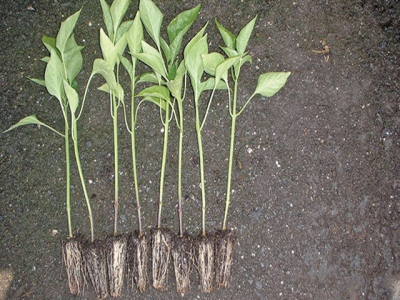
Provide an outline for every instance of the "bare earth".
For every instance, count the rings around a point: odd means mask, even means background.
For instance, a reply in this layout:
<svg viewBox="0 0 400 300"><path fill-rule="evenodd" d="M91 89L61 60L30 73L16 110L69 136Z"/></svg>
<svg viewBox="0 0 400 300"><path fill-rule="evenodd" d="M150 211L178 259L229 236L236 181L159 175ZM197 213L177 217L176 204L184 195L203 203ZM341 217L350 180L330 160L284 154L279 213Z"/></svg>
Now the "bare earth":
<svg viewBox="0 0 400 300"><path fill-rule="evenodd" d="M258 21L248 48L254 60L243 71L240 93L243 100L252 94L259 74L269 71L292 71L288 84L270 100L257 97L238 120L233 185L234 192L228 222L238 235L231 286L202 295L197 277L193 271L190 291L183 299L400 299L400 59L400 1L368 0L197 1L169 0L155 2L165 15L164 25L180 12L202 2L201 12L188 37L192 35L207 22L211 50L216 51L222 43L214 23L214 17L235 33L258 13ZM63 140L45 128L28 126L0 136L0 299L96 299L90 286L81 298L69 295L61 256L61 241L68 234L64 200L65 196ZM85 70L79 76L81 90L90 74L93 59L100 56L98 33L103 24L99 1L14 0L0 3L0 86L1 111L0 130L4 130L25 116L35 114L42 120L61 130L63 124L57 101L49 96L43 88L27 80L25 76L42 77L44 64L38 60L48 53L40 41L43 34L54 36L62 20L83 6L82 14L75 31L78 43L84 45ZM80 125L80 149L93 206L97 239L102 239L113 232L113 168L112 127L107 96L95 89L103 83L98 77L93 84ZM207 230L220 229L223 216L230 125L225 94L221 93L215 102L204 130L207 190ZM143 221L147 235L156 224L159 173L161 161L162 127L155 106L143 105L137 131ZM199 234L201 221L197 146L193 126L193 108L188 94L184 167L184 227L192 235ZM120 132L121 192L120 232L133 232L137 225L132 179L129 137L121 120ZM172 126L167 167L163 226L178 232L176 204L177 129ZM73 165L73 224L75 231L89 235L89 223L78 176ZM181 299L177 293L171 268L168 291L159 292L149 286L144 294L124 292L122 299ZM325 39L332 53L327 62L324 55L310 50L322 50L321 39ZM129 11L130 19L134 16L138 4L134 1ZM31 4L35 11L26 8Z"/></svg>

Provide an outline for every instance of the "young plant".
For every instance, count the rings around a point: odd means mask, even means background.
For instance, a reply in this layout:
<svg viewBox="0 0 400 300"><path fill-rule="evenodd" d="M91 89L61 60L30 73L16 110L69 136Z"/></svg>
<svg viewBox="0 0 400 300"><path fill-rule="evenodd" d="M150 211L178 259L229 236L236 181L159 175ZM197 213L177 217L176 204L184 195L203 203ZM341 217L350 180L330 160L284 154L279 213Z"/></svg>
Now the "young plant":
<svg viewBox="0 0 400 300"><path fill-rule="evenodd" d="M54 96L58 100L64 119L64 135L50 126L40 121L33 115L26 117L8 129L6 132L23 125L34 124L41 125L51 130L64 138L66 167L66 203L68 227L68 233L67 240L63 241L63 259L66 265L69 286L71 294L81 294L84 282L83 277L82 263L81 244L82 237L74 237L72 229L70 187L70 135L71 131L74 144L74 151L89 214L91 238L94 236L93 223L90 202L87 194L82 172L78 150L77 131L75 113L78 103L66 98L72 88L74 92L77 85L76 77L82 68L82 63L83 59L81 54L82 46L77 45L74 36L73 31L80 14L80 10L62 22L56 38L53 37L43 36L42 41L50 53L50 57L45 57L41 60L46 63L45 76L44 80L31 78L31 80L45 87L50 95Z"/></svg>
<svg viewBox="0 0 400 300"><path fill-rule="evenodd" d="M128 124L126 111L124 109L124 114L128 131L131 136L131 144L132 164L136 202L138 229L136 235L131 234L128 240L128 250L127 254L128 264L128 273L132 288L136 285L137 289L141 292L145 291L147 279L147 240L143 233L142 226L141 208L139 194L138 176L137 172L136 155L136 134L137 110L135 107L135 90L137 83L136 73L137 59L135 55L142 52L143 28L140 18L140 13L137 12L136 16L126 34L126 38L131 58L131 62L123 56L120 56L121 62L129 75L130 79L131 102L130 103L130 115L131 119L130 126Z"/></svg>
<svg viewBox="0 0 400 300"><path fill-rule="evenodd" d="M214 245L212 236L207 236L205 223L206 217L206 192L205 185L204 162L202 139L202 132L209 110L215 90L221 86L219 82L213 77L208 78L206 81L202 81L203 73L206 71L204 57L209 57L208 50L207 37L204 33L207 24L195 35L185 48L184 53L184 60L194 93L195 123L197 137L199 156L200 179L202 203L202 224L201 235L197 242L198 266L201 284L201 288L203 292L210 292L212 289L212 285L214 269ZM213 89L213 91L208 102L207 109L202 118L200 115L200 98L203 91Z"/></svg>
<svg viewBox="0 0 400 300"><path fill-rule="evenodd" d="M111 297L121 297L124 278L127 247L127 237L118 235L119 188L119 158L118 135L118 111L121 106L124 106L124 91L119 82L119 69L122 55L127 45L126 34L127 30L131 27L132 21L121 22L131 2L130 0L116 0L109 6L105 0L100 0L103 13L103 18L107 29L108 37L102 28L100 31L100 44L104 60L108 63L111 68L116 70L116 90L106 83L98 89L108 93L110 97L111 116L113 121L114 153L114 227L113 236L108 239L106 243L107 253L107 261L110 291Z"/></svg>
<svg viewBox="0 0 400 300"><path fill-rule="evenodd" d="M231 275L231 266L233 255L235 240L234 232L228 230L226 225L231 195L231 185L234 147L235 143L235 137L236 119L242 113L253 98L258 94L267 97L271 97L281 89L285 84L291 72L275 72L265 73L259 76L257 85L252 95L247 99L242 107L238 108L237 102L238 96L239 79L241 68L246 62L251 62L251 56L247 54L246 48L255 24L256 18L255 16L239 33L237 37L224 27L216 20L217 27L224 41L225 45L222 49L228 57L216 67L216 81L220 78L224 81L228 90L229 111L231 118L231 128L227 182L227 186L224 217L222 225L222 231L217 234L216 251L216 283L218 287L226 287L230 281ZM226 71L231 69L231 77L234 83L233 92L233 98L229 87L228 77Z"/></svg>

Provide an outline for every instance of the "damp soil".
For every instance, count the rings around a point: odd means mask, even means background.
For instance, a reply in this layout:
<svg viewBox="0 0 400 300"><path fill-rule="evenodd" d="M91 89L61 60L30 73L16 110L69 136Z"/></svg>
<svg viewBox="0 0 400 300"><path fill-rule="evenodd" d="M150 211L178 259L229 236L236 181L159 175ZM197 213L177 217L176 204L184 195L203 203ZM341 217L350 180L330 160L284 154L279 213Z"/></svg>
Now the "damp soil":
<svg viewBox="0 0 400 300"><path fill-rule="evenodd" d="M230 287L215 290L208 294L201 293L197 273L192 271L189 290L184 299L400 299L400 139L400 58L400 1L366 0L324 1L253 1L223 0L219 1L203 1L199 17L188 36L207 23L211 50L217 50L221 42L214 24L214 17L235 33L258 13L258 21L248 48L254 62L243 70L240 92L242 100L252 94L259 74L268 71L292 71L285 87L271 99L258 97L238 120L231 204L228 227L237 231ZM70 296L62 258L61 241L67 236L63 140L44 128L28 126L0 136L0 299L95 299L93 288L87 288L82 296ZM26 77L42 77L44 65L39 59L48 54L41 42L42 34L54 36L62 20L83 6L81 17L75 31L78 43L86 46L84 50L85 68L79 76L81 90L89 75L93 59L100 56L98 37L99 28L103 26L101 8L97 1L15 0L0 3L0 70L1 132L27 115L35 114L43 121L61 129L63 124L57 101L49 96L43 88L29 81ZM104 239L113 231L113 164L112 127L107 96L94 88L102 83L98 77L94 82L80 124L80 151L93 208L96 239ZM220 230L223 215L229 138L229 121L226 98L219 93L203 132L204 140L207 195L207 231ZM137 128L139 177L144 229L148 240L156 219L163 133L155 106L143 105ZM201 210L197 148L193 120L193 108L188 99L184 161L184 229L195 237L200 232ZM129 234L137 229L131 168L130 139L120 122L120 201L119 232ZM168 154L162 227L178 232L177 211L177 130L172 126ZM74 231L88 236L89 222L77 173L73 167L72 209ZM176 292L171 263L167 291L157 291L148 284L145 293L131 293L126 286L121 299L181 299ZM194 7L201 1L155 1L165 15L164 25L182 10ZM324 38L332 53L327 62L324 55L310 50L322 50ZM132 5L129 14L133 19L138 3Z"/></svg>

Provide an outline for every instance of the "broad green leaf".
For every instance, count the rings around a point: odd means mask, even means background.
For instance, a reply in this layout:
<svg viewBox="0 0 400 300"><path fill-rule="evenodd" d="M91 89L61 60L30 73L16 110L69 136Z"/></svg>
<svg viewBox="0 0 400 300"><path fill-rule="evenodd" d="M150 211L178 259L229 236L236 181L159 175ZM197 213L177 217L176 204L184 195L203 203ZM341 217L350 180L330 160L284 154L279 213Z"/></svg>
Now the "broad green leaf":
<svg viewBox="0 0 400 300"><path fill-rule="evenodd" d="M236 39L236 49L239 54L243 54L246 50L247 46L249 40L254 27L257 16L256 17L252 19L249 23L245 25L245 27L241 30Z"/></svg>
<svg viewBox="0 0 400 300"><path fill-rule="evenodd" d="M117 61L119 61L119 55L121 55L123 54L125 49L127 45L127 41L125 35L123 35L118 41L115 46L115 48L117 52Z"/></svg>
<svg viewBox="0 0 400 300"><path fill-rule="evenodd" d="M16 128L21 126L34 124L37 125L45 125L45 124L38 120L36 116L35 115L31 115L31 116L26 117L22 119L17 123L12 126L3 132L4 133L8 132Z"/></svg>
<svg viewBox="0 0 400 300"><path fill-rule="evenodd" d="M100 44L102 52L102 54L105 60L113 67L117 61L118 53L113 43L105 33L103 29L101 27L100 32Z"/></svg>
<svg viewBox="0 0 400 300"><path fill-rule="evenodd" d="M227 83L228 80L227 75L228 77L228 73L227 71L241 59L242 55L241 55L233 57L229 58L228 58L221 63L216 67L216 71L215 76L217 82L219 82L220 79L222 79Z"/></svg>
<svg viewBox="0 0 400 300"><path fill-rule="evenodd" d="M56 39L53 37L48 37L50 36L43 35L42 39L42 43L45 45L49 52L50 52L51 49L56 49Z"/></svg>
<svg viewBox="0 0 400 300"><path fill-rule="evenodd" d="M163 15L156 5L150 0L141 0L139 6L140 16L144 26L146 30L155 43L158 49L160 47L160 31L163 19Z"/></svg>
<svg viewBox="0 0 400 300"><path fill-rule="evenodd" d="M123 103L124 99L124 91L122 87L119 83L117 84L118 88L116 90L114 89L110 89L109 85L106 83L104 84L97 89L104 92L110 93L121 100Z"/></svg>
<svg viewBox="0 0 400 300"><path fill-rule="evenodd" d="M113 68L110 66L108 62L103 59L99 59L94 60L92 72L90 77L92 77L96 74L98 74L102 75L112 90L116 90L117 89L117 85L114 72L113 73Z"/></svg>
<svg viewBox="0 0 400 300"><path fill-rule="evenodd" d="M148 44L144 41L142 41L142 47L143 53L140 53L133 55L137 58L149 66L155 71L165 78L166 80L167 78L167 73L162 56L161 55L157 50Z"/></svg>
<svg viewBox="0 0 400 300"><path fill-rule="evenodd" d="M142 101L147 101L157 105L159 107L163 110L167 109L166 108L167 103L166 101L162 99L157 97L153 97L147 96L148 97L144 97Z"/></svg>
<svg viewBox="0 0 400 300"><path fill-rule="evenodd" d="M200 83L200 92L206 91L207 90L211 90L215 89L216 90L227 89L227 87L225 83L221 80L216 84L215 84L216 82L214 77L210 77L205 81Z"/></svg>
<svg viewBox="0 0 400 300"><path fill-rule="evenodd" d="M146 88L141 91L136 95L139 97L151 97L160 98L168 102L170 101L170 94L168 88L167 88L164 86L152 86L147 88Z"/></svg>
<svg viewBox="0 0 400 300"><path fill-rule="evenodd" d="M47 57L43 57L42 59L39 59L43 62L48 63L50 59L50 57L49 56L45 56Z"/></svg>
<svg viewBox="0 0 400 300"><path fill-rule="evenodd" d="M55 96L58 100L62 101L64 94L63 83L64 75L63 71L64 67L62 61L58 56L55 50L51 49L51 53L49 62L47 64L45 72L45 84L49 94Z"/></svg>
<svg viewBox="0 0 400 300"><path fill-rule="evenodd" d="M227 47L221 47L221 48L228 57L233 57L238 55L238 52L235 50L231 48Z"/></svg>
<svg viewBox="0 0 400 300"><path fill-rule="evenodd" d="M63 53L65 49L66 43L67 45L68 40L71 35L73 31L80 14L81 10L81 9L69 17L63 22L62 21L61 26L56 38L56 46L60 52L61 53Z"/></svg>
<svg viewBox="0 0 400 300"><path fill-rule="evenodd" d="M46 86L45 83L46 82L42 79L39 79L35 78L27 77L28 79L40 85L45 86Z"/></svg>
<svg viewBox="0 0 400 300"><path fill-rule="evenodd" d="M117 31L116 39L114 40L119 41L122 36L126 33L134 21L130 20L122 23L119 27Z"/></svg>
<svg viewBox="0 0 400 300"><path fill-rule="evenodd" d="M76 42L75 41L74 35L73 33L70 37L65 49L65 51L63 55L64 65L66 69L68 82L72 82L79 73L81 71L83 64L83 59L81 51L84 47L82 46L78 46Z"/></svg>
<svg viewBox="0 0 400 300"><path fill-rule="evenodd" d="M133 64L125 57L121 55L119 58L123 66L128 73L130 77L132 83L133 77Z"/></svg>
<svg viewBox="0 0 400 300"><path fill-rule="evenodd" d="M70 86L66 80L63 80L64 89L67 97L70 109L72 114L75 115L76 109L78 108L79 102L79 97L77 92L74 88Z"/></svg>
<svg viewBox="0 0 400 300"><path fill-rule="evenodd" d="M196 19L198 15L200 8L200 4L195 7L189 10L183 11L169 23L167 27L167 32L169 40L171 44L179 34L184 35Z"/></svg>
<svg viewBox="0 0 400 300"><path fill-rule="evenodd" d="M144 82L148 83L152 83L159 84L160 80L159 75L152 72L150 73L145 73L141 75L138 81L139 82L144 83Z"/></svg>
<svg viewBox="0 0 400 300"><path fill-rule="evenodd" d="M105 0L100 0L101 5L103 13L103 19L105 23L109 37L112 39L114 39L113 21L112 18L110 11L110 7L109 6Z"/></svg>
<svg viewBox="0 0 400 300"><path fill-rule="evenodd" d="M215 73L217 65L224 61L224 58L220 53L214 52L211 53L202 55L203 64L205 72L213 76L215 76Z"/></svg>
<svg viewBox="0 0 400 300"><path fill-rule="evenodd" d="M116 34L121 23L122 19L126 12L128 8L131 1L132 0L114 0L110 8L110 13L112 18L113 24L113 29L114 37L113 42L115 43L118 39L116 38Z"/></svg>
<svg viewBox="0 0 400 300"><path fill-rule="evenodd" d="M204 27L192 38L186 46L184 50L184 57L186 57L188 52L192 49L195 44L203 37L205 30L208 25L208 23L206 23Z"/></svg>
<svg viewBox="0 0 400 300"><path fill-rule="evenodd" d="M185 60L185 65L187 69L193 83L199 84L203 73L204 69L202 58L202 54L208 54L207 34L196 42L184 58Z"/></svg>
<svg viewBox="0 0 400 300"><path fill-rule="evenodd" d="M169 65L170 61L174 58L172 55L170 47L165 40L161 37L160 38L160 43L161 49L165 56L167 62Z"/></svg>
<svg viewBox="0 0 400 300"><path fill-rule="evenodd" d="M229 30L225 28L215 19L215 22L223 40L227 48L235 49L236 38L234 34L229 31Z"/></svg>
<svg viewBox="0 0 400 300"><path fill-rule="evenodd" d="M139 10L136 14L135 18L132 23L126 34L126 37L130 53L135 54L140 52L142 47L142 43L141 43L144 38L143 32L143 28L142 24L140 20L140 15Z"/></svg>
<svg viewBox="0 0 400 300"><path fill-rule="evenodd" d="M270 73L265 73L260 75L258 79L258 83L256 88L253 94L259 94L266 97L271 97L277 93L285 84L287 80L288 77L290 76L291 72L268 72Z"/></svg>

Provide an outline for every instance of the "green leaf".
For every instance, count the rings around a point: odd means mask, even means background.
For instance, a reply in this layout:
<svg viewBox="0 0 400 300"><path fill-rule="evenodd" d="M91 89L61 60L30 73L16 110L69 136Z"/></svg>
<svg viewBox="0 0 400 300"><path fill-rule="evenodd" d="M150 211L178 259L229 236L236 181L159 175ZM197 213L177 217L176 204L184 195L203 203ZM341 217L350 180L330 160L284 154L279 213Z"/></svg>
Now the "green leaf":
<svg viewBox="0 0 400 300"><path fill-rule="evenodd" d="M242 57L242 55L237 55L239 56L236 56L228 58L221 63L217 66L216 71L215 77L217 82L221 79L223 79L227 84L228 78L228 69L229 69L234 65L239 62Z"/></svg>
<svg viewBox="0 0 400 300"><path fill-rule="evenodd" d="M115 48L117 52L117 61L119 61L119 56L123 54L125 49L127 45L127 42L125 34L118 40L118 41L115 46Z"/></svg>
<svg viewBox="0 0 400 300"><path fill-rule="evenodd" d="M189 76L191 77L192 83L199 84L201 80L201 77L204 71L204 68L202 58L202 54L208 54L207 34L204 36L194 44L184 58L185 60L185 65L187 69Z"/></svg>
<svg viewBox="0 0 400 300"><path fill-rule="evenodd" d="M68 82L72 82L76 77L82 69L83 63L83 59L81 51L84 47L82 46L78 46L76 42L75 41L74 34L72 34L69 39L65 49L64 56L63 54L64 65L66 69Z"/></svg>
<svg viewBox="0 0 400 300"><path fill-rule="evenodd" d="M184 50L184 56L186 57L188 52L192 49L195 44L203 37L205 30L208 24L207 22L206 25L192 38L186 46Z"/></svg>
<svg viewBox="0 0 400 300"><path fill-rule="evenodd" d="M224 58L220 53L214 52L211 53L202 55L203 65L206 73L211 74L209 75L215 76L215 73L217 65L224 61Z"/></svg>
<svg viewBox="0 0 400 300"><path fill-rule="evenodd" d="M198 15L200 8L200 4L195 7L189 10L184 11L182 12L171 21L167 27L167 32L170 44L176 38L178 34L183 32L183 36L184 35L196 19Z"/></svg>
<svg viewBox="0 0 400 300"><path fill-rule="evenodd" d="M129 0L114 0L110 8L110 12L113 23L113 29L114 37L113 42L116 42L118 37L116 39L116 34L121 23L122 19L126 12L128 8L131 1Z"/></svg>
<svg viewBox="0 0 400 300"><path fill-rule="evenodd" d="M48 37L50 36L43 35L42 39L42 43L45 45L49 52L50 52L51 49L56 49L56 39L53 37Z"/></svg>
<svg viewBox="0 0 400 300"><path fill-rule="evenodd" d="M45 87L46 85L44 80L43 79L39 79L35 78L27 77L28 79L36 83Z"/></svg>
<svg viewBox="0 0 400 300"><path fill-rule="evenodd" d="M105 60L113 67L117 61L118 53L114 44L113 43L105 33L103 29L101 27L100 32L100 44L102 52L102 54Z"/></svg>
<svg viewBox="0 0 400 300"><path fill-rule="evenodd" d="M103 13L103 19L105 23L109 37L112 39L114 39L113 21L112 18L110 11L110 7L109 6L105 0L100 0L101 5Z"/></svg>
<svg viewBox="0 0 400 300"><path fill-rule="evenodd" d="M65 49L67 42L73 31L80 14L81 10L81 9L69 17L63 22L62 21L61 26L56 38L56 46L60 52L61 53L63 53Z"/></svg>
<svg viewBox="0 0 400 300"><path fill-rule="evenodd" d="M114 89L110 89L109 85L106 83L104 84L97 89L99 90L108 93L110 93L121 100L123 103L124 99L124 91L122 87L118 82L117 85L118 86L116 90Z"/></svg>
<svg viewBox="0 0 400 300"><path fill-rule="evenodd" d="M150 0L141 0L139 6L140 16L144 26L146 30L155 43L158 49L160 47L160 31L163 19L163 15L156 5Z"/></svg>
<svg viewBox="0 0 400 300"><path fill-rule="evenodd" d="M45 72L45 85L50 95L55 96L59 101L63 101L64 96L63 81L64 77L63 71L64 67L62 61L58 56L55 50L51 49L51 53L49 62L47 64Z"/></svg>
<svg viewBox="0 0 400 300"><path fill-rule="evenodd" d="M142 24L140 20L140 15L139 10L136 14L135 18L132 23L126 34L126 37L130 53L135 54L140 52L142 48L142 44L141 43L144 38L143 32L143 28Z"/></svg>
<svg viewBox="0 0 400 300"><path fill-rule="evenodd" d="M235 35L225 28L215 19L215 22L223 40L227 48L235 49L236 38Z"/></svg>
<svg viewBox="0 0 400 300"><path fill-rule="evenodd" d="M170 47L165 40L161 37L160 38L160 43L161 49L165 56L166 60L168 64L172 61L174 57L173 58L172 53Z"/></svg>
<svg viewBox="0 0 400 300"><path fill-rule="evenodd" d="M110 66L108 62L103 59L99 59L94 60L92 72L90 77L92 77L96 74L101 74L108 84L109 86L112 90L116 90L117 89L117 85L114 72L113 73L113 68Z"/></svg>
<svg viewBox="0 0 400 300"><path fill-rule="evenodd" d="M121 55L119 58L123 66L128 73L130 77L132 83L133 77L133 64L125 57Z"/></svg>
<svg viewBox="0 0 400 300"><path fill-rule="evenodd" d="M159 75L156 74L152 72L150 73L145 73L141 75L138 81L139 82L144 83L144 82L148 83L152 83L159 84Z"/></svg>
<svg viewBox="0 0 400 300"><path fill-rule="evenodd" d="M245 25L245 27L241 30L236 39L236 49L239 54L243 54L246 50L247 45L254 27L257 16L256 17L252 19L249 23Z"/></svg>
<svg viewBox="0 0 400 300"><path fill-rule="evenodd" d="M157 97L153 97L147 96L148 97L144 97L142 101L147 101L157 105L159 107L164 110L166 109L167 102L166 101L162 99Z"/></svg>
<svg viewBox="0 0 400 300"><path fill-rule="evenodd" d="M200 92L202 92L207 90L211 90L215 89L216 90L227 89L227 87L225 83L221 80L216 84L215 78L214 77L210 77L205 81L200 83Z"/></svg>
<svg viewBox="0 0 400 300"><path fill-rule="evenodd" d="M268 72L270 73L265 73L260 75L258 79L258 83L256 88L253 94L259 94L266 97L271 97L277 93L285 84L287 80L288 77L290 76L291 72Z"/></svg>
<svg viewBox="0 0 400 300"><path fill-rule="evenodd" d="M76 109L78 108L79 102L79 97L77 91L72 87L69 84L66 80L63 80L64 89L67 97L70 109L72 114L75 115Z"/></svg>
<svg viewBox="0 0 400 300"><path fill-rule="evenodd" d="M31 116L26 117L22 119L17 123L12 126L3 132L4 133L8 132L16 128L21 126L33 124L38 125L45 125L45 124L38 120L36 116L35 115L31 115Z"/></svg>
<svg viewBox="0 0 400 300"><path fill-rule="evenodd" d="M227 47L221 47L221 48L228 57L233 57L238 55L238 52L235 50L231 48Z"/></svg>
<svg viewBox="0 0 400 300"><path fill-rule="evenodd" d="M156 49L152 47L144 41L142 41L142 45L143 53L140 53L133 55L144 63L151 67L154 71L158 73L166 79L167 79L166 67L165 67L163 59L161 55Z"/></svg>
<svg viewBox="0 0 400 300"><path fill-rule="evenodd" d="M168 102L170 102L170 94L168 88L167 88L164 86L152 86L147 88L146 88L141 91L136 95L139 97L151 97L160 98Z"/></svg>
<svg viewBox="0 0 400 300"><path fill-rule="evenodd" d="M119 41L122 36L126 33L131 26L133 22L134 21L130 20L122 23L119 27L117 31L116 39L114 40Z"/></svg>

